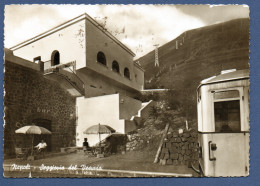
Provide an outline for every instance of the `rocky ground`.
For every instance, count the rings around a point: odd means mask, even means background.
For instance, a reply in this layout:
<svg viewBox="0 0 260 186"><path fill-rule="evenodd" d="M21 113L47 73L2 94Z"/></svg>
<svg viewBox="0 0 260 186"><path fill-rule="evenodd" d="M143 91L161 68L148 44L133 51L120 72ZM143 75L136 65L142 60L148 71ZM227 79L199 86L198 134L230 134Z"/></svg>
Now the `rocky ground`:
<svg viewBox="0 0 260 186"><path fill-rule="evenodd" d="M181 115L181 111L175 110L166 110L161 107L157 107L158 113L156 118L152 115L144 122L142 126L135 131L128 135L128 141L126 145L126 152L132 151L144 153L144 156L149 155L147 156L153 157L151 161L153 161L155 157L167 122L171 123L170 124L167 137L164 142L163 151L160 156L161 164L177 165L184 164L188 166L188 164L186 160L190 159L195 160L195 156L192 152L192 158L186 158L191 155L190 150L193 152L196 151L195 148L197 140L195 139L197 134L195 129L196 125L195 121L189 121L186 127L186 119ZM174 154L174 159L170 158L170 151L172 155ZM179 134L179 130L184 131L184 134ZM173 147L171 147L171 143L174 143ZM167 143L167 149L165 148ZM171 137L174 136L174 138Z"/></svg>

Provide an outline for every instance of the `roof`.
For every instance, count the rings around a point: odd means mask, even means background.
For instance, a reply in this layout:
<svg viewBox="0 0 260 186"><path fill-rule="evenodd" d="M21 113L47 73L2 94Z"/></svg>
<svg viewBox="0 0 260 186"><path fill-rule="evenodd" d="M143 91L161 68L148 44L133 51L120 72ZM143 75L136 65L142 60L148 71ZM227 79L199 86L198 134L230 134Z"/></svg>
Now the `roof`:
<svg viewBox="0 0 260 186"><path fill-rule="evenodd" d="M249 70L247 69L243 70L240 70L234 71L227 73L222 74L215 76L211 77L207 79L202 80L200 86L202 85L215 83L220 82L235 80L240 79L248 79L249 77Z"/></svg>
<svg viewBox="0 0 260 186"><path fill-rule="evenodd" d="M101 25L87 14L85 13L83 14L78 16L57 26L54 27L36 36L20 43L10 48L12 51L16 50L36 41L41 39L42 38L52 34L62 29L80 21L85 19L92 23L94 25L110 38L124 49L134 57L135 55L135 53L133 52L126 46L114 36L109 32Z"/></svg>

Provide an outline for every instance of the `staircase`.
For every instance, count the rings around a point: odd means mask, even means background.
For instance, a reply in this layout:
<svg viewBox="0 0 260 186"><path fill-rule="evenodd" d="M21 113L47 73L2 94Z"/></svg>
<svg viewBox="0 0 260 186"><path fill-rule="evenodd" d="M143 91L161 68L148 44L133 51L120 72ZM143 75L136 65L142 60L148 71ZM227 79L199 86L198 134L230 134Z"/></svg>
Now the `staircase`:
<svg viewBox="0 0 260 186"><path fill-rule="evenodd" d="M84 82L76 75L75 70L75 61L68 63L54 66L44 70L44 77L51 80L58 82L60 85L62 87L69 92L72 96L77 97L83 96L85 95ZM73 67L73 70L70 68Z"/></svg>
<svg viewBox="0 0 260 186"><path fill-rule="evenodd" d="M137 115L133 116L132 116L130 120L125 120L125 126L126 124L125 129L126 127L125 132L127 133L134 130L140 126L142 121L143 121L149 118L151 110L151 107L155 105L155 101L151 100L148 102L146 102L142 103L142 107L141 108L138 112Z"/></svg>

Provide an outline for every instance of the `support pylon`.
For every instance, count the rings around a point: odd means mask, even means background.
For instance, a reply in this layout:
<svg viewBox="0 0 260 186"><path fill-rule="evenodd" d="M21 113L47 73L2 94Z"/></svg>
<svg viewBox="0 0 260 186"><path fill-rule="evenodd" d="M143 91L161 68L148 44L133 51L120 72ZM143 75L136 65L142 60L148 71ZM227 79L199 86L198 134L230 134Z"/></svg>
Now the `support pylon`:
<svg viewBox="0 0 260 186"><path fill-rule="evenodd" d="M155 48L155 67L158 66L159 68L159 61L158 52L158 48L159 44L153 45L157 48Z"/></svg>

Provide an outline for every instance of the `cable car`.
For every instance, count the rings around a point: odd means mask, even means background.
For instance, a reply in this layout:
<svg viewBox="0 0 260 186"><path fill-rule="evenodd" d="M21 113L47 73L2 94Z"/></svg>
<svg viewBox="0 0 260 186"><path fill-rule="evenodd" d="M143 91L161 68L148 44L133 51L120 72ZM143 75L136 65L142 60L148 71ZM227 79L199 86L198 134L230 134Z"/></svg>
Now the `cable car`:
<svg viewBox="0 0 260 186"><path fill-rule="evenodd" d="M198 129L199 159L200 170L205 177L217 177L222 176L226 177L231 176L249 176L249 70L239 70L231 69L233 70L222 71L220 75L209 78L202 81L197 90Z"/></svg>

